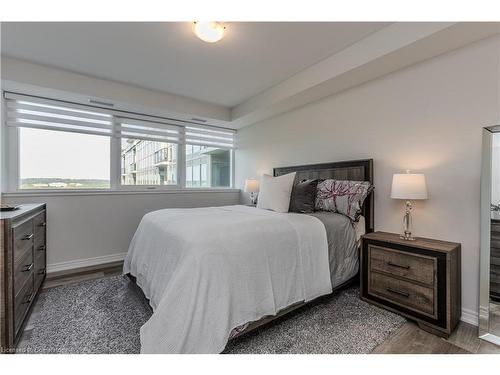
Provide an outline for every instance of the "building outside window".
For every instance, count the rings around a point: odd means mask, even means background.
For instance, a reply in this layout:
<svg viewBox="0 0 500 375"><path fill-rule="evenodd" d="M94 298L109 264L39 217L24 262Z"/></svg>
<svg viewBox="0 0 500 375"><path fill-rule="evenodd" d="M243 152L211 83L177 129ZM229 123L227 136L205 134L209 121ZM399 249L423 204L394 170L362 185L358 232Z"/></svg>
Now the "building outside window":
<svg viewBox="0 0 500 375"><path fill-rule="evenodd" d="M177 144L154 141L130 139L123 138L121 144L122 148L121 157L121 181L122 185L173 185L177 184Z"/></svg>
<svg viewBox="0 0 500 375"><path fill-rule="evenodd" d="M172 185L177 183L177 144L172 144L154 141L127 139L122 139L122 175L121 180L123 185ZM186 187L230 187L231 172L230 168L231 162L230 150L200 145L186 145Z"/></svg>
<svg viewBox="0 0 500 375"><path fill-rule="evenodd" d="M215 147L199 145L187 145L186 146L186 187L231 187L231 154L230 150L222 149Z"/></svg>

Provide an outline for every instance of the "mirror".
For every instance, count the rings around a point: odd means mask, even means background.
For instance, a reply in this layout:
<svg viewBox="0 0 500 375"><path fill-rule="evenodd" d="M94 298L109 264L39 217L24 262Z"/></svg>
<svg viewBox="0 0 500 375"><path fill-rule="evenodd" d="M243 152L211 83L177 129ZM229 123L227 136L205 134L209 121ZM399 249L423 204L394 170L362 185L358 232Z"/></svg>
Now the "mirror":
<svg viewBox="0 0 500 375"><path fill-rule="evenodd" d="M481 233L480 288L479 323L479 337L500 346L500 126L483 128L483 143L481 189Z"/></svg>

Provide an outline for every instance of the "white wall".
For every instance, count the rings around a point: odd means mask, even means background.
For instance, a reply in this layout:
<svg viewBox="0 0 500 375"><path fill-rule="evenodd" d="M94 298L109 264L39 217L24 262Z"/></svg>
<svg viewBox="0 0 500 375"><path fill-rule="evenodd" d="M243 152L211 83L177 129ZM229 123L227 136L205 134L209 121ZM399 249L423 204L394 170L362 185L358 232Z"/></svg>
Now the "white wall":
<svg viewBox="0 0 500 375"><path fill-rule="evenodd" d="M225 192L216 191L208 192L151 193L84 195L73 195L10 197L3 199L8 203L18 204L25 203L45 202L47 206L47 252L48 272L51 272L122 259L127 250L131 239L143 215L148 212L164 208L215 206L237 204L240 196L238 191Z"/></svg>
<svg viewBox="0 0 500 375"><path fill-rule="evenodd" d="M115 103L114 109L137 111L151 115L166 116L175 116L175 118L189 120L193 117L209 119L211 124L224 125L230 118L230 110L225 107L173 94L146 89L132 85L125 84L97 78L64 70L2 56L1 61L1 70L2 88L23 93L45 96L55 99L74 100L84 103L90 98Z"/></svg>
<svg viewBox="0 0 500 375"><path fill-rule="evenodd" d="M241 129L238 136L239 148L236 153L236 187L242 187L245 178L271 172L273 167L367 158L374 158L375 194L375 230L400 232L404 203L389 199L392 174L409 169L422 172L427 176L429 200L415 203L414 216L414 234L462 243L462 288L464 319L472 321L477 312L479 256L479 214L481 143L481 128L499 123L499 38L490 38L397 72L260 123Z"/></svg>

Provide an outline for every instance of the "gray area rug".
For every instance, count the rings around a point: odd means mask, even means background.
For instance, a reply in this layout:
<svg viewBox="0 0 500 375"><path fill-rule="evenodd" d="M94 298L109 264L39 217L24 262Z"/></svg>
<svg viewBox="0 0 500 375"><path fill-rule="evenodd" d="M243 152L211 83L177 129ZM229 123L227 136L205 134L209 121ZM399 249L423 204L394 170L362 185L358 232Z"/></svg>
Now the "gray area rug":
<svg viewBox="0 0 500 375"><path fill-rule="evenodd" d="M32 353L140 353L140 327L151 317L152 311L138 288L127 280L120 276L117 276L43 290L37 303L39 312L33 323L34 327L29 338L19 352ZM406 320L399 316L363 302L359 298L359 290L355 287L350 287L334 295L323 298L272 323L231 341L223 353L368 353L404 324Z"/></svg>

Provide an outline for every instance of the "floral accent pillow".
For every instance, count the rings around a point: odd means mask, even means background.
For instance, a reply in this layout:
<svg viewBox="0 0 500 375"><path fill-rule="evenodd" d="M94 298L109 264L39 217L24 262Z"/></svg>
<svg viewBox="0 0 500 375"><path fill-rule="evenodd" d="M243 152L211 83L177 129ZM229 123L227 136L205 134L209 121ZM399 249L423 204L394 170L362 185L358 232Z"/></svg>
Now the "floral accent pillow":
<svg viewBox="0 0 500 375"><path fill-rule="evenodd" d="M319 182L317 188L317 192L315 206L315 210L329 211L339 213L348 216L351 220L356 221L361 213L361 208L364 201L369 194L373 190L373 186L368 181L351 181L329 179Z"/></svg>

